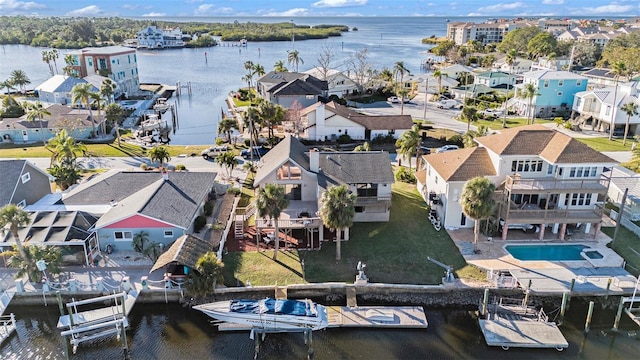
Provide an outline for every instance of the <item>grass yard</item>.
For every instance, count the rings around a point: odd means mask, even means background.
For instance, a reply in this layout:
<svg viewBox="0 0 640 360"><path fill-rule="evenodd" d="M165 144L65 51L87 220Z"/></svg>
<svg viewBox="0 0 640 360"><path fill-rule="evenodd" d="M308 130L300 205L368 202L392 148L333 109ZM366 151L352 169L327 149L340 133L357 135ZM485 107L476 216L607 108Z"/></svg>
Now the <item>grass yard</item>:
<svg viewBox="0 0 640 360"><path fill-rule="evenodd" d="M640 238L623 226L620 226L615 242L612 247L620 256L622 256L627 263L626 269L635 276L640 275ZM602 232L613 238L615 227L601 227Z"/></svg>
<svg viewBox="0 0 640 360"><path fill-rule="evenodd" d="M272 261L272 252L256 253L230 253L224 258L225 266L225 283L234 287L237 278L242 283L249 279L253 285L287 284L302 281L300 260L304 260L306 277L307 282L328 282L335 281L352 283L357 273L356 267L359 260L367 264L365 272L372 282L422 284L439 284L444 273L443 269L427 261L428 256L453 266L459 276L466 278L484 278L483 274L476 267L468 266L451 239L445 231L436 232L427 219L426 204L415 189L415 185L396 183L393 187L393 201L390 223L357 223L350 230L350 240L342 243L342 261L335 261L335 243L323 242L321 251L282 252L278 257L278 262Z"/></svg>
<svg viewBox="0 0 640 360"><path fill-rule="evenodd" d="M627 139L626 146L623 146L623 139L614 139L610 140L606 137L599 137L597 138L575 138L585 144L586 144L595 150L600 151L631 151L631 147L634 140L632 139Z"/></svg>
<svg viewBox="0 0 640 360"><path fill-rule="evenodd" d="M471 123L476 126L484 125L485 126L492 130L503 130L503 118L496 118L498 119L491 120L481 119ZM527 118L507 118L506 124L507 128L513 128L523 126L527 124ZM537 124L543 124L553 122L550 120L540 119L536 119L535 122ZM466 121L457 120L461 122L466 123Z"/></svg>

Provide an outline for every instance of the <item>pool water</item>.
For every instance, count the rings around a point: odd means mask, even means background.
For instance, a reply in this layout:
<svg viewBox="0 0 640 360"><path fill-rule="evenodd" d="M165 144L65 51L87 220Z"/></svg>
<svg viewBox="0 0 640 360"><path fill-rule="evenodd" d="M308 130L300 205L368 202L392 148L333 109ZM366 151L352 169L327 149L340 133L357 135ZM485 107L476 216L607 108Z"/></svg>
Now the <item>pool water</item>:
<svg viewBox="0 0 640 360"><path fill-rule="evenodd" d="M509 245L505 246L505 250L517 259L527 261L536 260L561 261L584 260L581 252L589 246L574 244L572 245Z"/></svg>
<svg viewBox="0 0 640 360"><path fill-rule="evenodd" d="M601 253L595 250L591 250L589 251L585 251L585 256L586 256L590 259L595 259L593 260L599 259L603 259L604 257Z"/></svg>

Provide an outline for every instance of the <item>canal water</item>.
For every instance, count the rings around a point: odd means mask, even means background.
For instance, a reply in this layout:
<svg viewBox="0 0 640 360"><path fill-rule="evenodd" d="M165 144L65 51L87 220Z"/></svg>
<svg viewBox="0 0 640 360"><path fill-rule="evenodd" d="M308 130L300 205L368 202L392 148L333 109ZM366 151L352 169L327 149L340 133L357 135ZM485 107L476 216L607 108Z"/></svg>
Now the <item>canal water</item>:
<svg viewBox="0 0 640 360"><path fill-rule="evenodd" d="M505 351L500 348L486 346L476 320L469 311L454 309L426 309L429 328L425 330L330 329L313 333L313 348L316 359L593 359L636 359L640 348L640 339L636 333L637 327L628 318L623 318L621 330L616 336L610 331L615 313L596 307L590 333L583 333L587 305L575 297L562 329L570 347L562 352L551 349L512 349ZM252 359L254 355L254 341L250 339L248 332L217 332L203 313L174 304L137 304L129 318L131 326L127 334L130 359ZM0 347L0 359L65 359L64 344L56 326L59 308L54 304L47 307L10 307L7 311L17 313L18 331ZM262 344L258 359L306 359L308 350L302 334L270 334ZM80 346L72 359L108 360L123 358L122 344L114 338L100 339Z"/></svg>

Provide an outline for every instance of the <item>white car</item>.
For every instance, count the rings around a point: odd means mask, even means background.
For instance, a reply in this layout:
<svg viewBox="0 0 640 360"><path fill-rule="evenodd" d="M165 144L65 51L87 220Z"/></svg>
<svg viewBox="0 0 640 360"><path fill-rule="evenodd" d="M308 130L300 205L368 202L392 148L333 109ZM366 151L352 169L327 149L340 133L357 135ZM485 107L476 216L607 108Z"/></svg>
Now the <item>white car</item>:
<svg viewBox="0 0 640 360"><path fill-rule="evenodd" d="M398 103L400 102L398 97L396 96L392 96L388 98L387 97L387 102L394 103Z"/></svg>
<svg viewBox="0 0 640 360"><path fill-rule="evenodd" d="M456 150L460 149L458 145L444 145L436 150L436 153L440 153L448 151Z"/></svg>
<svg viewBox="0 0 640 360"><path fill-rule="evenodd" d="M498 109L494 109L488 108L490 109L486 109L480 112L484 117L499 117L503 115L503 114L502 110Z"/></svg>
<svg viewBox="0 0 640 360"><path fill-rule="evenodd" d="M527 232L535 229L535 233L538 233L540 230L539 226L535 226L531 224L517 224L512 223L508 224L508 230L517 229L524 231L522 232ZM504 227L505 222L504 220L500 220L500 227Z"/></svg>
<svg viewBox="0 0 640 360"><path fill-rule="evenodd" d="M211 159L215 158L218 154L228 151L229 151L229 147L227 145L224 145L220 146L214 146L202 151L201 156L205 159Z"/></svg>

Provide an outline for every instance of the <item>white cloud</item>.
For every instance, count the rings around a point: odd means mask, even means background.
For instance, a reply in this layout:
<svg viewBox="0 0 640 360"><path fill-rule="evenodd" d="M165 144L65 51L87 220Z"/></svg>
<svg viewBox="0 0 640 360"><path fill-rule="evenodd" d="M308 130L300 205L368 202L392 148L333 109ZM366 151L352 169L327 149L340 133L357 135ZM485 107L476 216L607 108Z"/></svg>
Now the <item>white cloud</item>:
<svg viewBox="0 0 640 360"><path fill-rule="evenodd" d="M202 15L207 13L215 6L212 4L205 4L198 6L195 11L196 15Z"/></svg>
<svg viewBox="0 0 640 360"><path fill-rule="evenodd" d="M564 0L543 0L542 3L542 4L549 5L560 5L564 4Z"/></svg>
<svg viewBox="0 0 640 360"><path fill-rule="evenodd" d="M522 2L515 2L513 3L501 3L489 6L478 8L477 12L481 14L494 14L500 12L517 9L521 8L526 7L526 4Z"/></svg>
<svg viewBox="0 0 640 360"><path fill-rule="evenodd" d="M230 7L221 7L217 9L218 14L219 13L230 13L234 11L234 9Z"/></svg>
<svg viewBox="0 0 640 360"><path fill-rule="evenodd" d="M103 12L102 11L98 6L94 5L91 5L80 9L72 10L65 15L70 16L78 16L76 17L93 16L99 15Z"/></svg>
<svg viewBox="0 0 640 360"><path fill-rule="evenodd" d="M637 10L637 6L631 5L610 4L606 5L594 7L586 7L582 8L578 11L574 12L575 13L587 14L597 16L603 14L610 14L623 15L632 11Z"/></svg>
<svg viewBox="0 0 640 360"><path fill-rule="evenodd" d="M321 0L312 4L313 7L340 7L359 6L363 6L367 4L368 0Z"/></svg>
<svg viewBox="0 0 640 360"><path fill-rule="evenodd" d="M286 17L291 16L307 16L309 11L305 8L295 8L280 12L272 11L262 14L262 16L282 16Z"/></svg>
<svg viewBox="0 0 640 360"><path fill-rule="evenodd" d="M47 7L43 4L39 4L35 2L28 2L12 0L0 0L0 13L8 15L8 13L13 13L25 11L29 11L37 9L43 9Z"/></svg>
<svg viewBox="0 0 640 360"><path fill-rule="evenodd" d="M154 12L150 12L152 13L143 14L142 17L165 17L166 15L166 13Z"/></svg>

